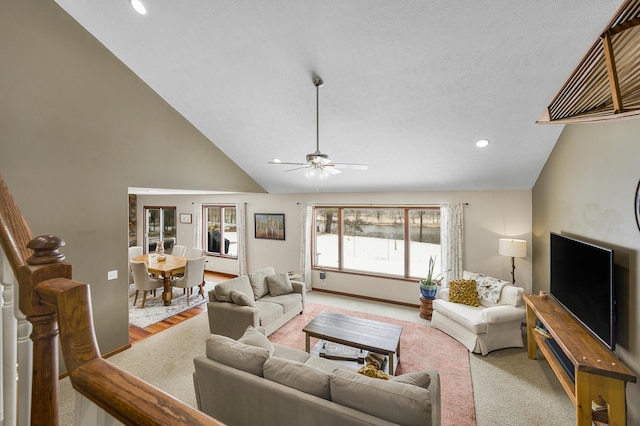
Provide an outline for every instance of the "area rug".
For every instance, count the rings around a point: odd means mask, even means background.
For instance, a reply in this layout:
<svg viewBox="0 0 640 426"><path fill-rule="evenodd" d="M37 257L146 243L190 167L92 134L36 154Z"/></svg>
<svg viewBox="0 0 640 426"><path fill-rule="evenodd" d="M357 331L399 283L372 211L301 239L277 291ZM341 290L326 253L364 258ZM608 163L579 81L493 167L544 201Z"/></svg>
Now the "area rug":
<svg viewBox="0 0 640 426"><path fill-rule="evenodd" d="M458 342L444 333L425 324L415 323L312 303L307 302L304 313L296 317L268 337L273 342L305 351L305 336L301 329L320 312L326 311L344 314L382 322L401 325L403 329L400 342L401 352L397 375L428 368L439 372L441 380L441 406L443 426L476 426L476 419L468 350ZM318 340L311 338L311 346Z"/></svg>
<svg viewBox="0 0 640 426"><path fill-rule="evenodd" d="M187 299L182 288L174 288L172 294L172 302L170 306L164 306L162 298L162 289L157 289L155 298L148 292L144 308L141 308L142 292L139 292L137 303L133 306L135 290L131 285L129 292L129 324L142 328L147 327L186 310L202 304L208 302L208 291L214 288L216 282L205 280L204 294L206 295L204 299L198 294L196 289L191 296L189 305L187 305Z"/></svg>

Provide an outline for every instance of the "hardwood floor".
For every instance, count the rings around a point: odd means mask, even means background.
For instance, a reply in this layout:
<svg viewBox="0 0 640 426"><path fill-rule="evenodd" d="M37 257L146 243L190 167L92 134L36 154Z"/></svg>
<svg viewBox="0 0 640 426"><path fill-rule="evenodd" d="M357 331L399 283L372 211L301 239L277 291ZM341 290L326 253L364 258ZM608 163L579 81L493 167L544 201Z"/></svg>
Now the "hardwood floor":
<svg viewBox="0 0 640 426"><path fill-rule="evenodd" d="M171 327L206 311L206 304L202 304L182 312L178 314L144 328L129 325L129 343L133 344L153 335L161 332ZM205 271L205 278L208 279L219 282L234 278L231 275L208 271Z"/></svg>

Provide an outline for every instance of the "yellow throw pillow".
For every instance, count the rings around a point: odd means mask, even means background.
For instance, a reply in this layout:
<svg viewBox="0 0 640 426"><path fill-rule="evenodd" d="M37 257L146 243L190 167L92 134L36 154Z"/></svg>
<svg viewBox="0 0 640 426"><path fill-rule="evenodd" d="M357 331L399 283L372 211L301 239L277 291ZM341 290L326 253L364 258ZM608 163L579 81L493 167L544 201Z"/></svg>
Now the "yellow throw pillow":
<svg viewBox="0 0 640 426"><path fill-rule="evenodd" d="M381 379L384 380L389 380L389 376L381 370L377 369L374 365L369 364L360 368L357 372L358 373L368 377Z"/></svg>
<svg viewBox="0 0 640 426"><path fill-rule="evenodd" d="M449 282L449 301L456 303L460 303L475 307L479 306L477 290L476 285L476 281L474 280L457 279Z"/></svg>

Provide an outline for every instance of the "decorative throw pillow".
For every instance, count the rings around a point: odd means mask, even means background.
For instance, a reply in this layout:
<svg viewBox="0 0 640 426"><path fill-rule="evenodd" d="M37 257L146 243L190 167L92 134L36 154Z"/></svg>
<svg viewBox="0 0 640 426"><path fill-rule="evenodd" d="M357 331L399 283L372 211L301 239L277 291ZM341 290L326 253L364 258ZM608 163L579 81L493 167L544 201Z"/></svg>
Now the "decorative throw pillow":
<svg viewBox="0 0 640 426"><path fill-rule="evenodd" d="M293 293L293 287L287 273L285 272L277 274L266 277L266 281L268 286L269 292L271 296L276 296Z"/></svg>
<svg viewBox="0 0 640 426"><path fill-rule="evenodd" d="M235 290L231 290L229 295L231 302L237 305L242 306L256 307L255 301L249 296L239 291Z"/></svg>
<svg viewBox="0 0 640 426"><path fill-rule="evenodd" d="M384 380L389 380L389 377L384 371L377 369L375 365L369 364L362 367L356 373L369 377L376 378Z"/></svg>
<svg viewBox="0 0 640 426"><path fill-rule="evenodd" d="M422 371L417 371L400 375L400 376L391 377L390 380L394 382L408 384L420 387L426 389L428 389L431 382L431 377L428 372Z"/></svg>
<svg viewBox="0 0 640 426"><path fill-rule="evenodd" d="M257 330L252 326L248 326L244 334L237 341L249 345L263 348L268 350L270 356L274 354L275 349L273 344L264 334Z"/></svg>
<svg viewBox="0 0 640 426"><path fill-rule="evenodd" d="M496 304L498 304L503 286L511 283L478 273L472 273L469 278L476 281L477 292L480 299Z"/></svg>
<svg viewBox="0 0 640 426"><path fill-rule="evenodd" d="M249 273L248 276L250 281L250 285L254 294L256 301L269 293L269 291L266 280L266 277L275 274L275 271L273 267L267 267L254 272Z"/></svg>
<svg viewBox="0 0 640 426"><path fill-rule="evenodd" d="M250 297L254 294L248 277L244 275L216 284L214 289L215 295L217 300L221 302L231 302L230 295L231 290L236 290L245 294Z"/></svg>
<svg viewBox="0 0 640 426"><path fill-rule="evenodd" d="M474 280L457 279L449 282L449 301L456 303L460 303L475 307L479 306L476 285L476 281Z"/></svg>

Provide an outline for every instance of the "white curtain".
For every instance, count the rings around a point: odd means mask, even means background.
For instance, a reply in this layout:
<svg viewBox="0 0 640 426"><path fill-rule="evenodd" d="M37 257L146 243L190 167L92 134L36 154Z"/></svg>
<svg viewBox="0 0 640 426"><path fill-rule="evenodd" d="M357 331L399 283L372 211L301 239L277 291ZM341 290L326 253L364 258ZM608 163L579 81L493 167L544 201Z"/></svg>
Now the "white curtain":
<svg viewBox="0 0 640 426"><path fill-rule="evenodd" d="M193 243L195 248L203 248L202 245L203 238L202 235L203 224L202 219L202 203L193 203L194 208L194 212L193 216L194 218L193 222L194 230L194 239Z"/></svg>
<svg viewBox="0 0 640 426"><path fill-rule="evenodd" d="M236 219L237 223L238 265L238 275L247 275L246 247L246 203L236 203Z"/></svg>
<svg viewBox="0 0 640 426"><path fill-rule="evenodd" d="M301 203L299 206L300 212L300 259L299 266L301 278L306 284L307 290L311 290L312 283L311 282L311 239L312 209L312 205L307 203Z"/></svg>
<svg viewBox="0 0 640 426"><path fill-rule="evenodd" d="M447 286L448 281L461 278L463 273L463 204L458 203L456 204L445 204L441 205L441 248L442 270L445 271L444 275L443 286Z"/></svg>

